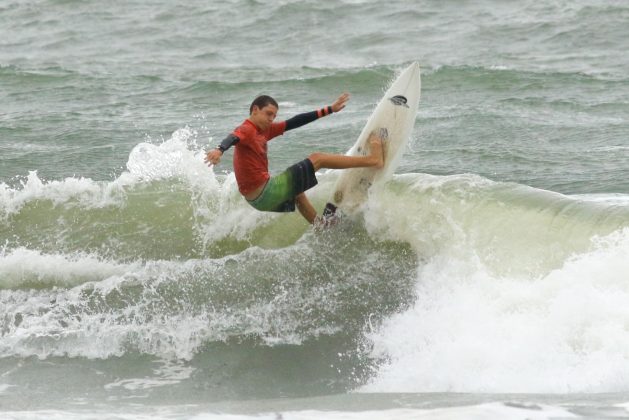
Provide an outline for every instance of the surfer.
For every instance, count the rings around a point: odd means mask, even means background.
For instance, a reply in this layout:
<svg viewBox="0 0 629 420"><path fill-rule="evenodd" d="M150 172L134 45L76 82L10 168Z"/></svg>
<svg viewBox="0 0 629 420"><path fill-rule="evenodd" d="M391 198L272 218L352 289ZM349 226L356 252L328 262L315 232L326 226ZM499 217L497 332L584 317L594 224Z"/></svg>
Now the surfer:
<svg viewBox="0 0 629 420"><path fill-rule="evenodd" d="M304 193L318 183L314 172L322 168L341 169L359 167L383 168L382 138L373 132L370 138L370 154L366 156L349 156L316 152L277 175L271 177L268 170L267 142L289 130L297 128L323 117L342 110L349 99L349 94L344 93L331 105L314 111L300 114L281 122L274 122L279 108L278 104L272 97L265 95L257 97L251 104L249 117L231 133L214 149L208 151L204 162L213 165L218 164L224 152L235 145L233 162L235 174L239 190L250 205L260 211L283 212L293 212L296 207L304 218L310 223L316 226L326 226L326 220L318 214Z"/></svg>

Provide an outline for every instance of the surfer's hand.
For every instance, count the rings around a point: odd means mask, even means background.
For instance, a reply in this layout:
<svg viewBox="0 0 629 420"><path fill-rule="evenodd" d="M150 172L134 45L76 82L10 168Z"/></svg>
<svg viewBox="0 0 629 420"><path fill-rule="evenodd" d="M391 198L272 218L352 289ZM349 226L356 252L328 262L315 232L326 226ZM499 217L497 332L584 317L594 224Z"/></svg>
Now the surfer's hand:
<svg viewBox="0 0 629 420"><path fill-rule="evenodd" d="M350 97L349 93L343 93L331 106L333 112L338 112L344 108Z"/></svg>
<svg viewBox="0 0 629 420"><path fill-rule="evenodd" d="M213 149L206 153L205 162L211 165L215 165L219 163L223 153L221 150L217 149Z"/></svg>

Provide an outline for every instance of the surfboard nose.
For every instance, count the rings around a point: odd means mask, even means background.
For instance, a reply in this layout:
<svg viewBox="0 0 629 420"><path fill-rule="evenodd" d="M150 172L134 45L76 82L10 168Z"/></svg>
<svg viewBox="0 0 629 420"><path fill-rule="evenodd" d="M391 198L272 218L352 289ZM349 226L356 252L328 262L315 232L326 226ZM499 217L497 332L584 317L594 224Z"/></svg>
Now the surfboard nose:
<svg viewBox="0 0 629 420"><path fill-rule="evenodd" d="M418 91L422 90L421 89L421 72L419 64L417 61L416 61L411 64L407 70L408 72L408 70L412 71L412 75L411 80L415 80L418 84ZM417 99L418 101L419 99L419 95Z"/></svg>
<svg viewBox="0 0 629 420"><path fill-rule="evenodd" d="M418 62L416 61L415 61L408 67L412 68L413 73L416 73L417 75L417 77L419 77L420 71L420 67Z"/></svg>
<svg viewBox="0 0 629 420"><path fill-rule="evenodd" d="M409 80L415 79L419 80L421 75L420 74L420 67L418 62L414 61L407 67L403 70L399 77L401 78L405 77L409 78Z"/></svg>

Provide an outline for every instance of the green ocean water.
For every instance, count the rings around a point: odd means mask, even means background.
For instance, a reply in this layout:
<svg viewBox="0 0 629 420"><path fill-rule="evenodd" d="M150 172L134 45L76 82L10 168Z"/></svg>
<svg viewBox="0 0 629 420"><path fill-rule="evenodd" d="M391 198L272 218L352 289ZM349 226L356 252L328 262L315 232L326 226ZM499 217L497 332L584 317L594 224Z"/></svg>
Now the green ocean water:
<svg viewBox="0 0 629 420"><path fill-rule="evenodd" d="M0 413L3 418L436 418L489 418L624 417L629 387L629 180L629 58L629 7L624 1L472 2L334 0L318 2L238 0L177 4L161 1L4 1L0 3ZM343 153L352 145L391 80L413 60L422 68L422 97L410 143L392 180L370 195L363 212L330 231L315 233L299 216L255 212L238 193L228 152L219 166L209 169L202 155L245 119L252 97L270 93L280 104L278 121L331 103L342 91L352 94L347 108L270 142L270 172L277 172L315 151ZM338 173L327 172L309 194L319 211L328 199Z"/></svg>

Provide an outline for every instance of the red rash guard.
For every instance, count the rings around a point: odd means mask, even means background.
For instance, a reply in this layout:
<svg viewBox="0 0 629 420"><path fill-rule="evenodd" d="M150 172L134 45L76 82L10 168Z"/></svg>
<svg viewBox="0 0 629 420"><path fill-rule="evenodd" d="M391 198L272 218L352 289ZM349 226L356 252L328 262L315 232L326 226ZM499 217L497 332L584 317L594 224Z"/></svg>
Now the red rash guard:
<svg viewBox="0 0 629 420"><path fill-rule="evenodd" d="M276 136L284 134L286 127L286 121L276 123L272 123L268 129L264 131L260 131L251 121L247 119L231 133L239 139L235 146L233 162L236 179L238 184L239 190L243 195L250 193L266 183L270 176L268 169L267 142Z"/></svg>
<svg viewBox="0 0 629 420"><path fill-rule="evenodd" d="M278 135L282 135L286 131L300 127L317 119L332 114L333 110L331 105L314 111L300 114L280 123L272 123L267 130L261 131L248 118L220 143L217 148L223 153L232 146L236 146L233 163L236 177L240 192L244 195L254 191L267 182L270 177L268 170L267 142Z"/></svg>

